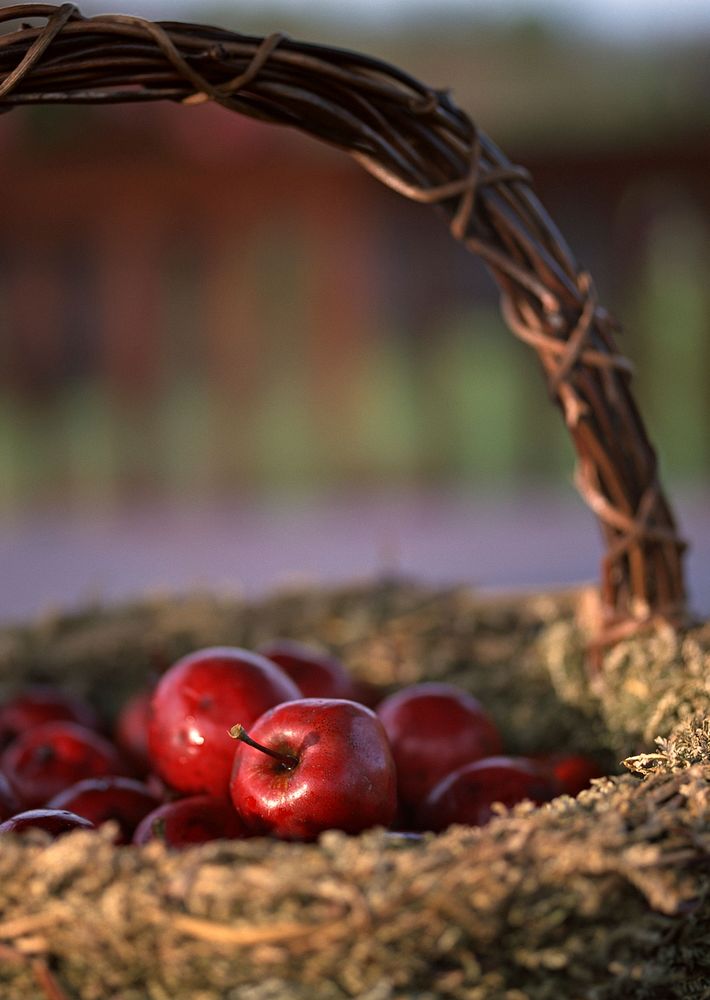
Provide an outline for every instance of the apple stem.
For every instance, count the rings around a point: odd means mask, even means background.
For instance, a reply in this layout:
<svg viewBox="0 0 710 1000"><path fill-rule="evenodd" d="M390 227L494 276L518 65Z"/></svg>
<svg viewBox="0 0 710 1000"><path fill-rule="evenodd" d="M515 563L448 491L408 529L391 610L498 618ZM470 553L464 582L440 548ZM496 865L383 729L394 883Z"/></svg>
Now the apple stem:
<svg viewBox="0 0 710 1000"><path fill-rule="evenodd" d="M252 739L241 724L237 722L229 731L229 735L235 739L241 741L255 749L256 749L281 762L286 768L293 769L298 763L298 758L294 755L280 752L264 746Z"/></svg>

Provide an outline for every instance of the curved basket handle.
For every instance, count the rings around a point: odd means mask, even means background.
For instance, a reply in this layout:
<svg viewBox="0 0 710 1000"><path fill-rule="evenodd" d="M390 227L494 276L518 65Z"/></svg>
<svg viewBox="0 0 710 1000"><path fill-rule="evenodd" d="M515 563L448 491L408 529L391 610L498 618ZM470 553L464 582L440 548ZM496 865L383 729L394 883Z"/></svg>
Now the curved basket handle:
<svg viewBox="0 0 710 1000"><path fill-rule="evenodd" d="M427 87L400 70L363 54L293 41L279 34L260 39L206 26L150 21L120 14L85 18L73 5L22 4L0 10L0 21L41 17L46 23L0 36L0 111L27 104L104 103L168 100L190 104L213 100L230 110L271 123L291 126L350 153L370 173L405 197L434 207L447 219L451 234L484 261L500 289L503 315L512 332L536 349L554 402L560 407L578 456L576 484L601 525L606 547L601 570L601 595L605 616L600 642L610 642L659 617L681 623L686 608L682 555L685 547L658 479L656 456L630 390L631 364L615 350L615 320L599 305L591 276L582 269L533 192L527 171L511 164L496 146L444 92Z"/></svg>

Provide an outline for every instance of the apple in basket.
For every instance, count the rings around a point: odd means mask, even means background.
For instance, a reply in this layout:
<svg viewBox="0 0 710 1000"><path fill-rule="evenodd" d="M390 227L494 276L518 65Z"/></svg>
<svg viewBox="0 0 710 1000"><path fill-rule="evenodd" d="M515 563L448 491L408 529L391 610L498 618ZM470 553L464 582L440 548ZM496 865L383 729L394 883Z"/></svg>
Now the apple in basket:
<svg viewBox="0 0 710 1000"><path fill-rule="evenodd" d="M299 688L303 697L336 698L356 700L356 687L353 680L342 663L333 656L322 653L305 644L291 640L279 639L261 647L259 652L275 663L290 676Z"/></svg>
<svg viewBox="0 0 710 1000"><path fill-rule="evenodd" d="M556 784L546 768L532 759L521 757L495 756L474 761L457 769L440 781L428 794L418 810L418 825L421 830L441 831L453 824L483 826L492 818L494 802L510 807L526 799L538 804L550 801L557 793Z"/></svg>
<svg viewBox="0 0 710 1000"><path fill-rule="evenodd" d="M389 826L396 812L396 775L394 762L383 726L373 711L350 700L313 698L281 704L263 714L247 732L242 724L236 723L229 732L238 742L230 783L230 792L234 806L248 828L255 834L271 834L288 840L314 840L323 830L335 828L354 834L373 826Z"/></svg>
<svg viewBox="0 0 710 1000"><path fill-rule="evenodd" d="M133 836L132 844L141 845L160 840L167 847L178 850L217 839L239 839L247 836L248 832L228 799L203 795L195 795L164 803L146 815L138 825Z"/></svg>
<svg viewBox="0 0 710 1000"><path fill-rule="evenodd" d="M157 683L152 699L148 729L148 745L152 763L159 777L172 788L184 794L205 794L227 798L235 746L227 733L236 718L249 726L266 710L280 703L301 698L300 688L274 663L261 655L237 648L215 647L201 650L182 658L170 667Z"/></svg>
<svg viewBox="0 0 710 1000"><path fill-rule="evenodd" d="M101 727L99 717L91 705L83 699L49 684L32 684L4 700L0 706L0 749L7 747L16 737L46 722L69 721L91 729L99 731Z"/></svg>
<svg viewBox="0 0 710 1000"><path fill-rule="evenodd" d="M415 810L439 781L458 767L478 759L502 753L502 741L496 726L479 701L469 693L451 684L438 682L421 682L404 688L388 696L378 705L376 710L389 739L397 769L400 809L406 813Z"/></svg>
<svg viewBox="0 0 710 1000"><path fill-rule="evenodd" d="M10 743L0 758L0 768L25 809L40 808L60 792L84 778L130 774L130 767L110 741L93 730L73 722L60 720L46 722L25 731Z"/></svg>
<svg viewBox="0 0 710 1000"><path fill-rule="evenodd" d="M88 819L68 810L48 808L28 810L14 815L0 824L0 833L10 833L23 835L33 830L42 830L53 839L76 830L96 830L95 825Z"/></svg>

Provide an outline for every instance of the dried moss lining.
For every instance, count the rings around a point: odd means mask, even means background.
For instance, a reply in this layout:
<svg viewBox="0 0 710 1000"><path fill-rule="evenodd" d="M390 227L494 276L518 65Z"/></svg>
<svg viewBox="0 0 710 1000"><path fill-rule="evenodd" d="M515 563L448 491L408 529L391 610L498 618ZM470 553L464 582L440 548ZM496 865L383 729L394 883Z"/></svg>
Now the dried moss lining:
<svg viewBox="0 0 710 1000"><path fill-rule="evenodd" d="M569 618L550 626L541 635L538 650L547 666L558 697L569 704L587 712L592 704L602 717L610 745L624 756L652 747L655 739L668 737L682 723L710 716L710 623L702 623L682 633L666 626L618 644L606 655L603 672L596 682L590 684L584 662L585 634L573 619ZM710 758L695 756L698 761Z"/></svg>
<svg viewBox="0 0 710 1000"><path fill-rule="evenodd" d="M710 995L710 902L710 760L706 755L710 734L702 675L684 672L684 657L709 657L703 628L672 642L667 634L634 641L612 654L607 690L592 691L580 664L583 634L573 618L577 594L483 601L465 589L443 593L390 583L343 590L283 594L253 607L227 600L155 601L4 632L0 667L5 685L15 684L21 675L62 677L108 704L107 689L113 684L115 706L152 665L206 642L242 642L250 646L279 633L315 639L343 651L355 672L388 687L423 676L455 678L488 702L517 750L567 743L609 751L616 762L629 747L651 756L629 762L635 772L603 780L576 800L562 798L537 811L523 805L482 830L456 828L421 843L397 840L375 831L354 839L330 832L315 846L260 840L212 844L174 855L155 844L141 850L113 848L109 837L76 833L53 844L5 839L0 848L0 997L99 1000L265 1000L360 997L369 1000L446 997L473 1000L531 1000L705 997ZM657 718L667 726L659 746L644 734ZM648 703L637 695L640 674L648 678ZM671 706L673 685L679 684L679 707Z"/></svg>

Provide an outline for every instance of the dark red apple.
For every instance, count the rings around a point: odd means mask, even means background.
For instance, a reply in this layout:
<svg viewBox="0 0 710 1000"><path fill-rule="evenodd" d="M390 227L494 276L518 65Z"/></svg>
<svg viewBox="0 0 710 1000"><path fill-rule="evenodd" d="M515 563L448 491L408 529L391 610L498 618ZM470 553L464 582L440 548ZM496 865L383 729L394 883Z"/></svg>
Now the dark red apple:
<svg viewBox="0 0 710 1000"><path fill-rule="evenodd" d="M15 815L0 824L0 833L7 832L22 834L31 829L41 829L48 833L54 838L77 829L95 830L94 825L87 819L66 810L44 808L29 810Z"/></svg>
<svg viewBox="0 0 710 1000"><path fill-rule="evenodd" d="M90 729L100 729L100 723L97 713L86 701L52 686L36 684L28 687L7 699L0 706L0 749L4 748L18 736L37 726L50 721L71 721Z"/></svg>
<svg viewBox="0 0 710 1000"><path fill-rule="evenodd" d="M527 758L499 756L482 759L462 766L444 778L431 791L418 811L418 827L423 830L440 831L455 823L481 827L493 817L492 805L497 802L509 807L528 799L538 804L548 801L557 794L557 789L545 768L537 762Z"/></svg>
<svg viewBox="0 0 710 1000"><path fill-rule="evenodd" d="M369 681L357 678L353 678L352 682L354 690L352 697L353 700L373 709L383 700L384 692L382 688Z"/></svg>
<svg viewBox="0 0 710 1000"><path fill-rule="evenodd" d="M150 759L148 745L148 729L153 688L140 690L125 702L118 715L114 728L114 741L128 760L132 762L137 774L146 775L150 769Z"/></svg>
<svg viewBox="0 0 710 1000"><path fill-rule="evenodd" d="M96 827L112 819L118 823L120 832L116 843L130 843L136 827L143 817L160 805L163 800L146 785L130 778L115 776L109 777L84 779L61 792L48 802L48 808L68 810L90 820Z"/></svg>
<svg viewBox="0 0 710 1000"><path fill-rule="evenodd" d="M0 821L4 820L19 812L21 807L19 800L8 780L4 774L0 772Z"/></svg>
<svg viewBox="0 0 710 1000"><path fill-rule="evenodd" d="M304 698L331 698L356 700L354 683L342 663L334 657L317 651L306 645L290 640L277 640L261 648L259 652L278 665L296 683Z"/></svg>
<svg viewBox="0 0 710 1000"><path fill-rule="evenodd" d="M168 670L158 682L152 700L149 727L149 747L152 764L157 774L171 787L185 794L204 794L227 797L235 747L227 732L235 720L247 720L244 724L249 725L268 709L282 702L302 697L296 685L279 667L265 657L238 648L216 647L202 650L181 659Z"/></svg>
<svg viewBox="0 0 710 1000"><path fill-rule="evenodd" d="M245 826L228 799L200 795L188 797L164 804L147 814L138 825L133 837L133 843L140 845L158 839L170 847L179 849L217 839L235 839L249 836Z"/></svg>
<svg viewBox="0 0 710 1000"><path fill-rule="evenodd" d="M256 834L271 834L289 840L314 840L321 831L334 828L353 834L374 826L389 826L396 810L396 771L385 732L375 713L364 706L347 700L325 699L304 699L280 705L263 714L246 734L243 726L235 725L231 731L240 742L235 756L230 788L233 804L249 829Z"/></svg>
<svg viewBox="0 0 710 1000"><path fill-rule="evenodd" d="M130 768L112 744L98 733L72 722L56 721L38 726L17 737L5 750L0 759L0 766L23 805L27 809L42 806L64 789L85 778L109 775L129 775Z"/></svg>
<svg viewBox="0 0 710 1000"><path fill-rule="evenodd" d="M538 758L541 764L547 768L558 787L558 794L566 794L574 797L582 791L590 786L592 780L603 776L604 772L598 763L586 755L578 754L556 755L552 754Z"/></svg>
<svg viewBox="0 0 710 1000"><path fill-rule="evenodd" d="M406 812L415 809L442 778L463 764L502 752L501 738L495 725L476 698L453 685L427 681L406 687L384 699L376 710L389 739L398 774L398 795L402 809Z"/></svg>
<svg viewBox="0 0 710 1000"><path fill-rule="evenodd" d="M144 780L146 785L153 794L159 799L161 803L170 801L181 797L180 793L169 787L165 783L159 776L152 772L146 775Z"/></svg>

